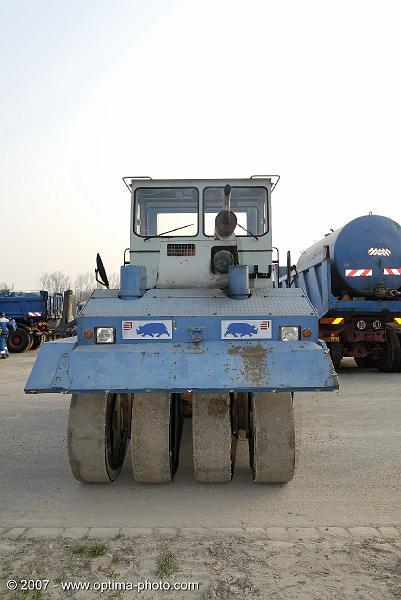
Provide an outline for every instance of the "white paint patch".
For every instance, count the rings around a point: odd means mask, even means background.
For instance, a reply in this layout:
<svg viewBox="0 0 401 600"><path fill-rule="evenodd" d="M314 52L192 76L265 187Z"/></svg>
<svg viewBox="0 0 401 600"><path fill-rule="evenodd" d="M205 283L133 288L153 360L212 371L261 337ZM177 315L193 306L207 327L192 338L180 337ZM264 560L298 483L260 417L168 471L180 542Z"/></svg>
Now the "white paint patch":
<svg viewBox="0 0 401 600"><path fill-rule="evenodd" d="M272 339L272 329L271 320L221 320L221 339Z"/></svg>
<svg viewBox="0 0 401 600"><path fill-rule="evenodd" d="M122 323L122 335L123 339L172 339L173 334L172 320L124 320Z"/></svg>

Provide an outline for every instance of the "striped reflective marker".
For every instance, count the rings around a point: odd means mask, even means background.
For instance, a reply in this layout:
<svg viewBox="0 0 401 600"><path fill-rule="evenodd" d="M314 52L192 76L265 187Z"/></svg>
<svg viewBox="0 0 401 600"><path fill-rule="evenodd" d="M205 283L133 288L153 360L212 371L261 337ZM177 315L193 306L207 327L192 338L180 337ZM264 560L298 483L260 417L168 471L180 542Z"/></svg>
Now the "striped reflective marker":
<svg viewBox="0 0 401 600"><path fill-rule="evenodd" d="M347 277L368 277L372 276L372 269L347 269L345 273Z"/></svg>
<svg viewBox="0 0 401 600"><path fill-rule="evenodd" d="M384 275L401 275L401 268L384 268Z"/></svg>
<svg viewBox="0 0 401 600"><path fill-rule="evenodd" d="M323 324L335 325L339 325L344 323L344 318L342 317L325 317L320 319L320 323Z"/></svg>
<svg viewBox="0 0 401 600"><path fill-rule="evenodd" d="M27 315L31 317L38 317L42 316L42 313L40 312L28 312Z"/></svg>
<svg viewBox="0 0 401 600"><path fill-rule="evenodd" d="M392 252L391 253L391 249L387 248L369 248L368 250L368 254L371 256L390 256Z"/></svg>

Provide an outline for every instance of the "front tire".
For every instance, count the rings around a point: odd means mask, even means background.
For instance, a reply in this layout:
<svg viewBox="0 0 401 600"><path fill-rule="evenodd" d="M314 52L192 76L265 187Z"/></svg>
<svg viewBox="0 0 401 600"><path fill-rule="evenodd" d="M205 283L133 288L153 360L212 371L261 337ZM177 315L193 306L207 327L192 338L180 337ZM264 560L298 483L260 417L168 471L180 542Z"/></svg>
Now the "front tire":
<svg viewBox="0 0 401 600"><path fill-rule="evenodd" d="M293 409L293 398L291 393L270 393L254 393L252 399L251 428L251 435L249 439L250 459L254 482L263 483L286 483L293 478L295 466L295 427Z"/></svg>
<svg viewBox="0 0 401 600"><path fill-rule="evenodd" d="M131 405L131 396L127 394L113 394L91 393L89 394L73 394L71 400L67 436L69 464L73 475L78 481L86 483L103 483L113 481L117 478L124 462L130 431Z"/></svg>
<svg viewBox="0 0 401 600"><path fill-rule="evenodd" d="M137 482L148 483L167 483L172 481L178 467L183 418L181 408L181 400L179 394L166 393L139 393L133 395L132 409L131 461L134 478Z"/></svg>
<svg viewBox="0 0 401 600"><path fill-rule="evenodd" d="M235 464L236 440L232 434L230 407L230 393L207 393L198 392L193 393L192 408L193 459L194 477L196 481L206 483L222 483L231 481Z"/></svg>

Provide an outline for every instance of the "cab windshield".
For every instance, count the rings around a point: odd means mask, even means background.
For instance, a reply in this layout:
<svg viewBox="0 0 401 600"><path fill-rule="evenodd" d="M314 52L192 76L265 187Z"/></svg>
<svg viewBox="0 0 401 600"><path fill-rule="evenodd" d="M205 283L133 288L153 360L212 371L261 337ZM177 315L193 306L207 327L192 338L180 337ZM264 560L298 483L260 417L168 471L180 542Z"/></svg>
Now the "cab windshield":
<svg viewBox="0 0 401 600"><path fill-rule="evenodd" d="M267 190L263 187L251 186L253 187L231 187L231 211L235 213L237 217L238 224L234 232L236 236L247 236L252 235L259 236L265 234L268 230L267 197ZM204 207L204 233L208 236L214 236L214 231L215 217L223 209L224 203L224 187L209 187L204 189L203 199Z"/></svg>
<svg viewBox="0 0 401 600"><path fill-rule="evenodd" d="M171 236L178 237L192 237L197 235L198 231L199 196L197 188L137 188L135 192L134 225L134 232L141 237Z"/></svg>

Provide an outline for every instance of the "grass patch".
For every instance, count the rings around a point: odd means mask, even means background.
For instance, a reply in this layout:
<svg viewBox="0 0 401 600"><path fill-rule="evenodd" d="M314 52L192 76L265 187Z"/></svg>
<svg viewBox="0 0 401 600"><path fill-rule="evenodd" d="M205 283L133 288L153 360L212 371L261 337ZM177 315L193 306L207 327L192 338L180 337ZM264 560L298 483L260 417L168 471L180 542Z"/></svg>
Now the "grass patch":
<svg viewBox="0 0 401 600"><path fill-rule="evenodd" d="M94 558L99 557L105 555L108 549L107 545L102 543L96 543L88 545L77 545L72 547L71 552L76 556L81 556Z"/></svg>
<svg viewBox="0 0 401 600"><path fill-rule="evenodd" d="M178 569L178 563L176 558L173 553L169 552L160 557L158 561L156 574L160 577L166 577L170 576L175 573Z"/></svg>
<svg viewBox="0 0 401 600"><path fill-rule="evenodd" d="M29 600L27 599L36 600L43 600L44 596L43 597L43 593L41 590L37 590L31 591L25 590L21 592L20 596L20 600Z"/></svg>

